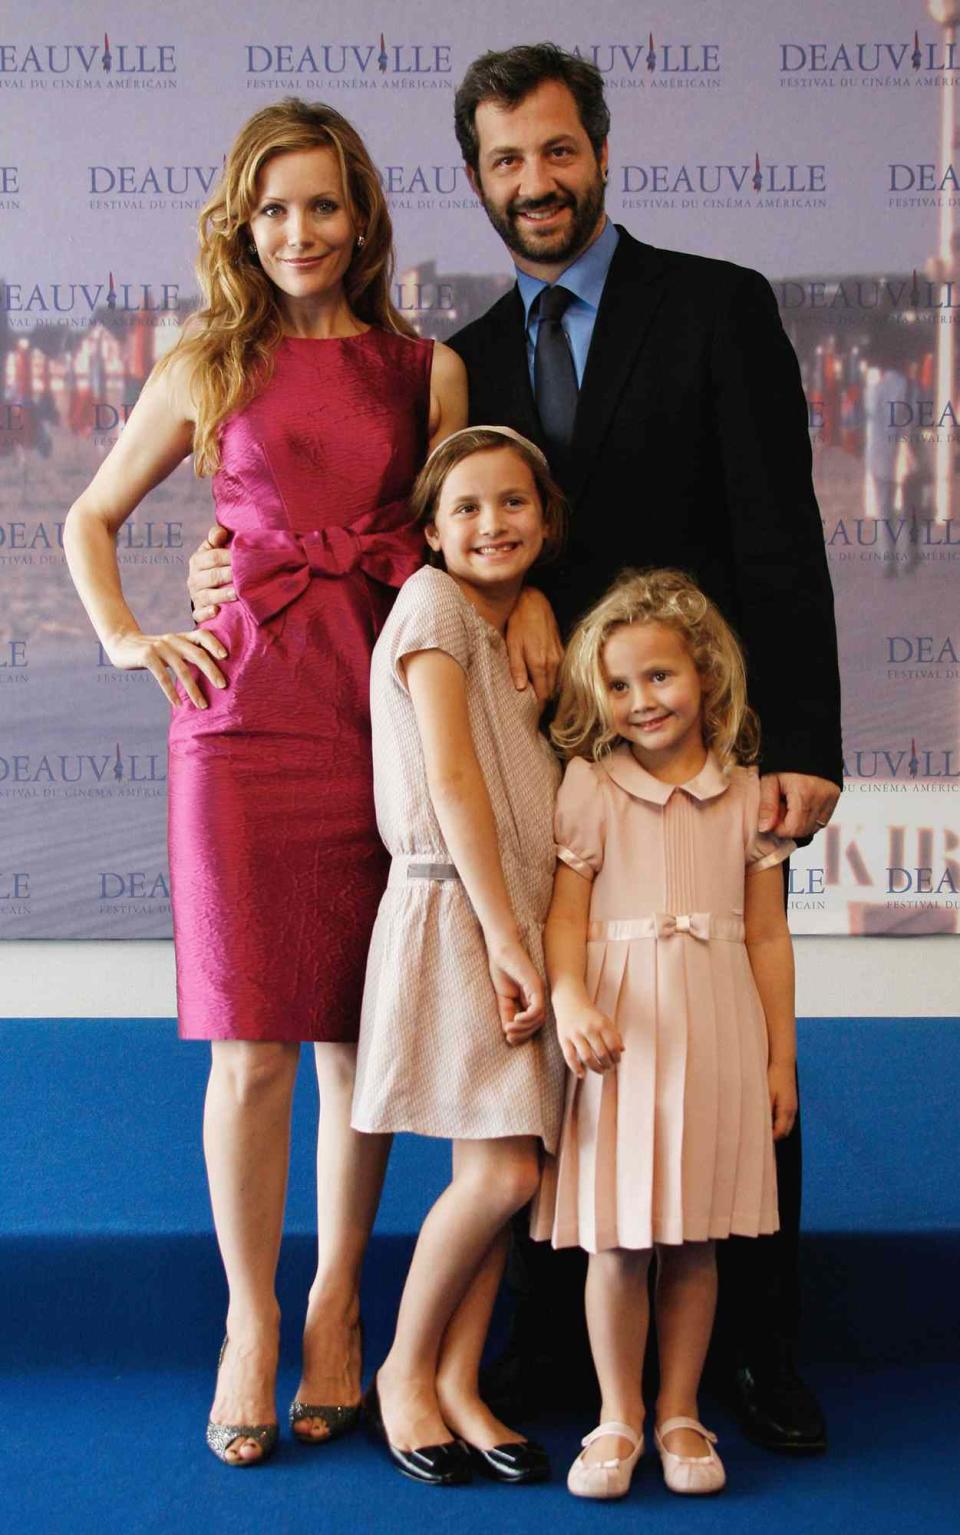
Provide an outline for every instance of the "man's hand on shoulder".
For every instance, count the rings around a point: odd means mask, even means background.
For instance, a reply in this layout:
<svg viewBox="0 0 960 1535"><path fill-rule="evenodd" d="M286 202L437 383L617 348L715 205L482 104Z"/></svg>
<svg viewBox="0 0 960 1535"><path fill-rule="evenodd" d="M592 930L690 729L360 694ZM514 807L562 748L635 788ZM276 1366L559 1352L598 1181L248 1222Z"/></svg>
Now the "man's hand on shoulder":
<svg viewBox="0 0 960 1535"><path fill-rule="evenodd" d="M193 607L193 614L196 624L216 616L219 606L236 600L236 592L232 584L231 552L226 548L230 535L226 528L215 524L189 559L188 589Z"/></svg>
<svg viewBox="0 0 960 1535"><path fill-rule="evenodd" d="M840 790L832 781L811 775L784 772L763 775L760 780L761 788L759 826L760 832L771 832L780 837L794 839L810 837L828 824L840 796Z"/></svg>

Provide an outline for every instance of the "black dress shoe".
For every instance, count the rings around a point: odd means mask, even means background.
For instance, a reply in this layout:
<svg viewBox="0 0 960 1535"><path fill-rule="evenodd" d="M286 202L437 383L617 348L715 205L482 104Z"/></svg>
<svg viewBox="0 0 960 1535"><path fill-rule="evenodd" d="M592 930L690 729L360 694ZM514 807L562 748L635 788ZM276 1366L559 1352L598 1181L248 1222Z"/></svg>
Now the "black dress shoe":
<svg viewBox="0 0 960 1535"><path fill-rule="evenodd" d="M797 1454L822 1454L827 1448L826 1427L822 1411L814 1394L797 1373L789 1345L781 1344L762 1361L741 1364L734 1374L734 1404L745 1436L765 1448Z"/></svg>
<svg viewBox="0 0 960 1535"><path fill-rule="evenodd" d="M381 1411L376 1376L363 1399L364 1412L368 1423L385 1445L393 1462L402 1473L412 1479L430 1485L449 1486L466 1484L472 1480L472 1465L469 1449L459 1440L407 1450L394 1446L388 1439Z"/></svg>
<svg viewBox="0 0 960 1535"><path fill-rule="evenodd" d="M573 1408L581 1415L589 1417L599 1405L595 1373L588 1356L583 1362L568 1358L549 1358L511 1343L501 1355L481 1371L480 1392L483 1400L503 1422L526 1421L558 1408Z"/></svg>
<svg viewBox="0 0 960 1535"><path fill-rule="evenodd" d="M550 1475L550 1466L547 1454L543 1447L533 1440L515 1443L505 1443L486 1450L471 1444L467 1447L473 1467L482 1475L499 1482L513 1484L538 1482L548 1480Z"/></svg>

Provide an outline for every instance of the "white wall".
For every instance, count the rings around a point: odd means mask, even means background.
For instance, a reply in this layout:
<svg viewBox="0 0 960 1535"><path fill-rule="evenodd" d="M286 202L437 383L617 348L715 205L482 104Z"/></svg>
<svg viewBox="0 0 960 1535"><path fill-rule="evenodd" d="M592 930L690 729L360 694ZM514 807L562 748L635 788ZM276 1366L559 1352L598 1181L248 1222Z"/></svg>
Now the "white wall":
<svg viewBox="0 0 960 1535"><path fill-rule="evenodd" d="M0 943L0 1017L172 1017L176 1012L173 949L171 941L32 941ZM957 939L949 936L928 938L796 937L797 1011L801 1017L960 1017L960 978Z"/></svg>

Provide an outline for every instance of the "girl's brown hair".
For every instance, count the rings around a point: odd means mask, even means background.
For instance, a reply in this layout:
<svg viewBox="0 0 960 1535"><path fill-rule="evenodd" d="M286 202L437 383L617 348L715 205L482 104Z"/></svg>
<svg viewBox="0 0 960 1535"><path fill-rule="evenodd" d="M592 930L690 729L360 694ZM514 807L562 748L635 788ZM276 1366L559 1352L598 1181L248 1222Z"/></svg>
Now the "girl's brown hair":
<svg viewBox="0 0 960 1535"><path fill-rule="evenodd" d="M672 569L650 569L638 571L624 570L604 597L580 620L571 638L561 669L559 702L551 735L562 756L601 760L619 740L611 721L602 653L611 633L625 625L659 623L675 631L686 644L701 679L704 744L715 752L723 768L756 760L759 748L759 722L747 699L745 664L737 638L717 608L685 573Z"/></svg>
<svg viewBox="0 0 960 1535"><path fill-rule="evenodd" d="M256 207L257 176L272 157L289 152L322 148L333 150L339 164L347 210L363 239L344 277L344 291L352 313L363 322L405 335L416 334L393 306L389 296L394 264L391 224L380 179L358 132L337 110L324 104L286 98L257 112L240 130L226 158L222 177L200 215L197 272L205 302L178 343L157 366L161 369L175 359L186 359L190 367L191 391L196 410L194 457L197 474L213 474L219 466L219 431L225 421L263 387L271 375L275 351L282 337L282 319L275 286L262 270L252 245L248 223Z"/></svg>
<svg viewBox="0 0 960 1535"><path fill-rule="evenodd" d="M453 468L475 453L510 448L530 470L541 504L545 532L544 545L536 563L541 564L555 558L563 543L567 520L567 506L562 492L551 475L546 459L540 450L528 439L508 428L480 425L459 430L439 444L429 456L413 487L410 504L413 517L423 526L433 523L444 483ZM428 558L432 564L442 565L442 555L432 549Z"/></svg>

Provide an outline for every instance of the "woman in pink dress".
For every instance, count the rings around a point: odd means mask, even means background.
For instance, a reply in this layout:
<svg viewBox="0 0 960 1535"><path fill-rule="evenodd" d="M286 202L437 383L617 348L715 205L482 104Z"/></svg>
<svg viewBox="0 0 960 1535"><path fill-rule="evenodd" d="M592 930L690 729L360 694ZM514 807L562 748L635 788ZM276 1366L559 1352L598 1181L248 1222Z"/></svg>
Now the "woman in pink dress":
<svg viewBox="0 0 960 1535"><path fill-rule="evenodd" d="M302 1380L289 1414L295 1434L306 1443L329 1438L354 1423L360 1394L359 1270L380 1190L390 1138L355 1134L349 1122L364 963L389 864L377 834L373 803L368 695L370 655L397 586L423 562L422 534L411 525L405 499L428 447L465 423L466 395L462 363L447 349L416 337L390 304L391 230L379 178L356 131L334 109L287 99L256 114L241 130L201 222L199 273L206 302L176 348L151 375L120 439L68 517L64 541L71 572L106 652L117 667L150 669L171 704L169 832L181 1036L213 1041L204 1140L215 1224L229 1287L227 1332L206 1441L221 1459L238 1466L260 1463L275 1445L279 1313L274 1288L287 1172L291 1099L301 1040L314 1042L322 1111L318 1143L320 1251L306 1316ZM231 532L236 603L191 633L143 634L122 595L116 556L116 532L140 501L192 451L198 472L212 475L218 518Z"/></svg>

